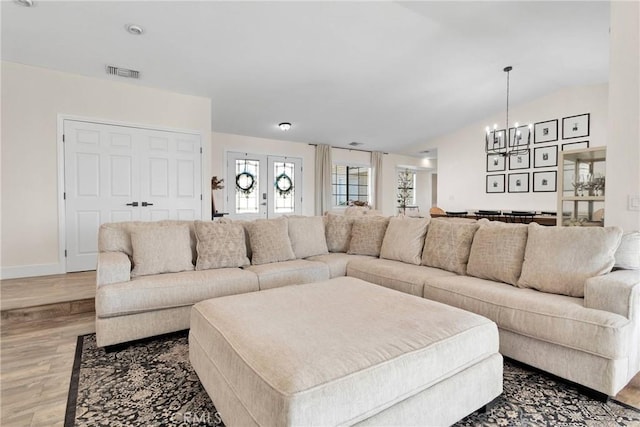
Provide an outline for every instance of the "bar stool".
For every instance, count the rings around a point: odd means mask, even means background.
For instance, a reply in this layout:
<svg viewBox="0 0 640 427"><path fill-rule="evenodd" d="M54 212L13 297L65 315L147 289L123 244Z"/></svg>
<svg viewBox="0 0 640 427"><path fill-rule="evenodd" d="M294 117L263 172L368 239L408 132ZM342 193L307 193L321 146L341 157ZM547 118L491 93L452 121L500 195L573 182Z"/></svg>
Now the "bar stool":
<svg viewBox="0 0 640 427"><path fill-rule="evenodd" d="M467 211L446 211L446 216L449 217L466 217L467 215Z"/></svg>
<svg viewBox="0 0 640 427"><path fill-rule="evenodd" d="M535 211L512 211L509 213L505 213L506 219L507 217L507 222L528 224L532 222L535 215Z"/></svg>
<svg viewBox="0 0 640 427"><path fill-rule="evenodd" d="M501 211L497 210L479 210L474 213L477 219L485 218L493 221L498 220L502 213Z"/></svg>

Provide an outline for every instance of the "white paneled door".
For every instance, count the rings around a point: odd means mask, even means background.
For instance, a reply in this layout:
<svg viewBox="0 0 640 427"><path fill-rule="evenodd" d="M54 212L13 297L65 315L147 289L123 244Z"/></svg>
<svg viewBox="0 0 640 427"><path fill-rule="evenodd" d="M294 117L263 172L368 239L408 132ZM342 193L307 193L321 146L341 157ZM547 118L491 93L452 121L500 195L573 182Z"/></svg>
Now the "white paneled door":
<svg viewBox="0 0 640 427"><path fill-rule="evenodd" d="M66 235L66 268L67 272L91 270L96 267L98 229L101 223L137 220L147 221L166 219L200 219L202 214L201 175L201 144L199 135L70 120L64 120L65 199Z"/></svg>

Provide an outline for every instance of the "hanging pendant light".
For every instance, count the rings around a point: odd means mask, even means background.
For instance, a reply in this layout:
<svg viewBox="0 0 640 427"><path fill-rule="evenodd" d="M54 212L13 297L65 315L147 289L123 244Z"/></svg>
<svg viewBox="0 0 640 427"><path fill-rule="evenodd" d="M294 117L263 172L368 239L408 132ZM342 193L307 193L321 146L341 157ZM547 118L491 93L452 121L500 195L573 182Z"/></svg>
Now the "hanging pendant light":
<svg viewBox="0 0 640 427"><path fill-rule="evenodd" d="M532 124L521 126L516 121L513 128L509 128L509 105L510 73L514 67L508 66L502 70L507 73L506 116L505 128L499 130L497 124L494 124L493 129L487 126L485 130L486 131L485 140L485 150L486 154L505 156L510 155L519 155L528 153L533 128Z"/></svg>

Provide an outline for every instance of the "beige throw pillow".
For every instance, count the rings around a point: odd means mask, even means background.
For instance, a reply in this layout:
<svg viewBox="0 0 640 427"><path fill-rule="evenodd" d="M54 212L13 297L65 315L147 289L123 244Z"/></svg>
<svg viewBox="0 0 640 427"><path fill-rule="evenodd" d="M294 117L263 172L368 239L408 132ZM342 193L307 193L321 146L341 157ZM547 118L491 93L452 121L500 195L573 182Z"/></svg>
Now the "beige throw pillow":
<svg viewBox="0 0 640 427"><path fill-rule="evenodd" d="M521 276L517 283L519 287L536 289L544 292L579 297L584 297L584 282L589 278L608 273L614 265L614 254L621 240L622 230L618 227L545 227L531 222L528 231L528 236Z"/></svg>
<svg viewBox="0 0 640 427"><path fill-rule="evenodd" d="M309 217L304 217L296 216L294 217L288 217L288 226L289 238L291 242L292 248L296 258L304 258L317 255L328 254L328 249L325 234L325 227L323 217L319 216Z"/></svg>
<svg viewBox="0 0 640 427"><path fill-rule="evenodd" d="M348 253L352 254L374 256L379 256L385 233L390 219L386 217L357 217L353 224L351 232L351 238Z"/></svg>
<svg viewBox="0 0 640 427"><path fill-rule="evenodd" d="M527 239L528 229L527 225L521 224L508 224L497 221L481 221L479 229L475 233L470 252L467 268L467 275L516 285L521 273Z"/></svg>
<svg viewBox="0 0 640 427"><path fill-rule="evenodd" d="M462 275L466 275L466 268L474 235L478 227L477 221L471 222L453 221L442 219L433 219L429 225L422 257L422 265L439 268Z"/></svg>
<svg viewBox="0 0 640 427"><path fill-rule="evenodd" d="M270 219L269 220L261 219L256 220L247 224L247 228L249 232L249 238L252 251L251 264L256 265L295 259L288 233L288 224L286 218Z"/></svg>
<svg viewBox="0 0 640 427"><path fill-rule="evenodd" d="M423 247L429 221L429 219L401 217L395 217L390 219L389 224L386 230L380 252L380 258L400 261L411 264L420 265Z"/></svg>
<svg viewBox="0 0 640 427"><path fill-rule="evenodd" d="M131 238L134 268L131 273L132 277L165 273L187 271L194 269L192 261L190 230L188 225L159 225L153 226L136 227L131 233Z"/></svg>
<svg viewBox="0 0 640 427"><path fill-rule="evenodd" d="M348 252L351 236L352 226L355 219L353 216L338 215L332 214L327 214L326 231L326 240L329 252Z"/></svg>
<svg viewBox="0 0 640 427"><path fill-rule="evenodd" d="M197 241L197 255L196 270L204 270L208 269L240 267L251 264L246 253L245 236L245 232L242 224L232 223L223 223L207 221L196 221L195 226Z"/></svg>
<svg viewBox="0 0 640 427"><path fill-rule="evenodd" d="M621 242L615 253L615 263L614 267L622 269L629 269L636 270L640 269L640 232L636 231L635 232L625 233L622 237Z"/></svg>

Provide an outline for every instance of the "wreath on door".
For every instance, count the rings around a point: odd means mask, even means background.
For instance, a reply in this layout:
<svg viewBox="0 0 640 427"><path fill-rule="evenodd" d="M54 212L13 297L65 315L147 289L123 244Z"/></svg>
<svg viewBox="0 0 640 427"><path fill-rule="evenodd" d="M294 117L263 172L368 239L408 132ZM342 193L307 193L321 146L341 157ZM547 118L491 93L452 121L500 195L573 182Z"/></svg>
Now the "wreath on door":
<svg viewBox="0 0 640 427"><path fill-rule="evenodd" d="M290 194L293 190L293 184L291 178L284 172L276 177L275 184L275 188L278 193L282 198Z"/></svg>
<svg viewBox="0 0 640 427"><path fill-rule="evenodd" d="M252 193L255 188L255 176L247 171L236 174L236 188L246 196Z"/></svg>

